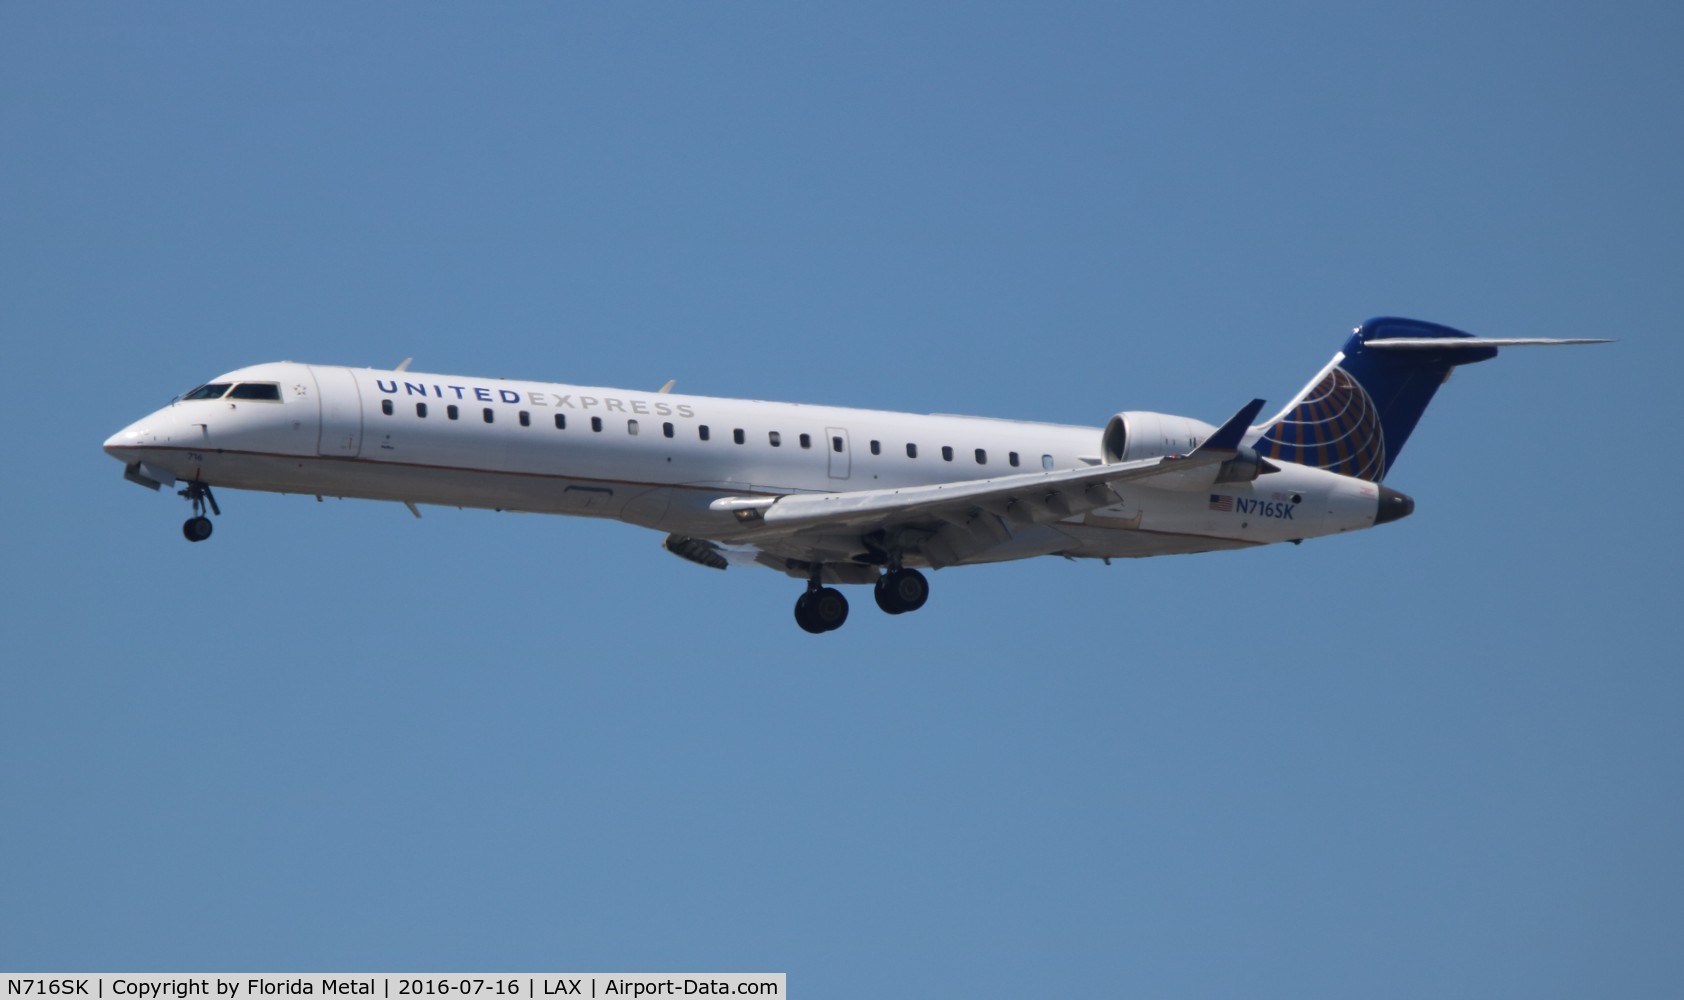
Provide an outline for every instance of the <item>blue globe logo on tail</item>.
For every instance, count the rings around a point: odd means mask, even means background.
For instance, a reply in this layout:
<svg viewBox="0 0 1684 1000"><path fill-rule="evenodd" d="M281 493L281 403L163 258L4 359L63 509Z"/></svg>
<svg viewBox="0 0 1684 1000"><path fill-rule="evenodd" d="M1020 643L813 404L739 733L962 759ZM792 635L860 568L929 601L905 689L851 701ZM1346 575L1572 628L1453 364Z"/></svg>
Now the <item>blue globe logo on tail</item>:
<svg viewBox="0 0 1684 1000"><path fill-rule="evenodd" d="M1377 482L1384 476L1387 465L1381 417L1370 396L1344 368L1334 367L1255 443L1262 456L1325 469L1340 474Z"/></svg>

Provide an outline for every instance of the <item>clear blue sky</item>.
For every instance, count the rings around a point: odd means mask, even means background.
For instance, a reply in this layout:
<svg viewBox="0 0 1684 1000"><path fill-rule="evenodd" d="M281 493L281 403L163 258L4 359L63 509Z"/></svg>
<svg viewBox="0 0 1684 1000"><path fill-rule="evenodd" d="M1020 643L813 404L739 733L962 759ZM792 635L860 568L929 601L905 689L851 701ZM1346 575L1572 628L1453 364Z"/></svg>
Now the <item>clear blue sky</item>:
<svg viewBox="0 0 1684 1000"><path fill-rule="evenodd" d="M0 688L0 966L12 970L784 970L799 997L1067 994L1184 997L1658 996L1684 994L1684 688L1678 647L1684 19L1677 4L96 5L23 2L0 6L0 305L10 401ZM664 554L655 533L598 522L226 493L215 539L193 547L179 537L185 503L126 484L99 442L185 388L242 364L281 359L655 388L671 377L687 392L1100 424L1123 408L1223 418L1255 394L1283 402L1368 315L1413 314L1489 336L1614 336L1616 346L1513 354L1456 375L1388 479L1420 504L1409 521L1295 547L1101 566L1055 560L939 572L928 608L900 619L877 614L864 590L845 630L812 638L789 615L799 585L769 572L706 570Z"/></svg>

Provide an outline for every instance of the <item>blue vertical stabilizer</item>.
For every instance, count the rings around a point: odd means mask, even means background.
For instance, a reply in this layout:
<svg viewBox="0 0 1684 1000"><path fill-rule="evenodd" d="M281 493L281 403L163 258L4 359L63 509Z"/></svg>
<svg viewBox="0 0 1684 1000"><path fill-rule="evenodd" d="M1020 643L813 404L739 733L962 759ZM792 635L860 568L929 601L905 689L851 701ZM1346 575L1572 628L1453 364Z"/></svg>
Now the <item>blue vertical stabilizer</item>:
<svg viewBox="0 0 1684 1000"><path fill-rule="evenodd" d="M1438 389L1454 367L1496 357L1497 347L1485 345L1463 332L1437 324L1401 318L1375 318L1356 329L1329 367L1268 425L1254 446L1265 457L1322 468L1375 482L1382 481ZM1407 349L1397 350L1374 346L1388 340L1407 341Z"/></svg>

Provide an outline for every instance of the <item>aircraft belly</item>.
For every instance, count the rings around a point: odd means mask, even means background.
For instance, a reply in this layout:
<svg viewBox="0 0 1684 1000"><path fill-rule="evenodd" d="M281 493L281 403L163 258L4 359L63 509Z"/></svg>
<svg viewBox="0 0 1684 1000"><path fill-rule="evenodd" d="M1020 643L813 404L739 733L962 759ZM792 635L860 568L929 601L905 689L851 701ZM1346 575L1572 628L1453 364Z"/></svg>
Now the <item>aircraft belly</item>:
<svg viewBox="0 0 1684 1000"><path fill-rule="evenodd" d="M442 469L423 466L330 457L175 451L150 451L145 460L173 471L182 480L200 479L216 487L438 505L602 517L622 517L635 523L658 526L671 500L672 489L655 486L467 469Z"/></svg>
<svg viewBox="0 0 1684 1000"><path fill-rule="evenodd" d="M1141 558L1154 556L1227 550L1254 547L1260 542L1212 536L1145 530L1119 530L1113 527L1101 527L1090 524L1064 524L1060 526L1076 541L1075 547L1065 550L1064 554L1076 557L1099 558Z"/></svg>

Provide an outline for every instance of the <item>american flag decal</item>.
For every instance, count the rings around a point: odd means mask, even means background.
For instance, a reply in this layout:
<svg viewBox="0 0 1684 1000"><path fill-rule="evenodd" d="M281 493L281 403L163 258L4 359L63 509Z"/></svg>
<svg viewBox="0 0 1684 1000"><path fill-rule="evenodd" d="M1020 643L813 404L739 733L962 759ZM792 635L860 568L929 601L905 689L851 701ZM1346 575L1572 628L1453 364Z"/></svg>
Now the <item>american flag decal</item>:
<svg viewBox="0 0 1684 1000"><path fill-rule="evenodd" d="M1226 495L1210 495L1209 500L1209 508L1212 510L1231 513L1234 508L1234 497Z"/></svg>

